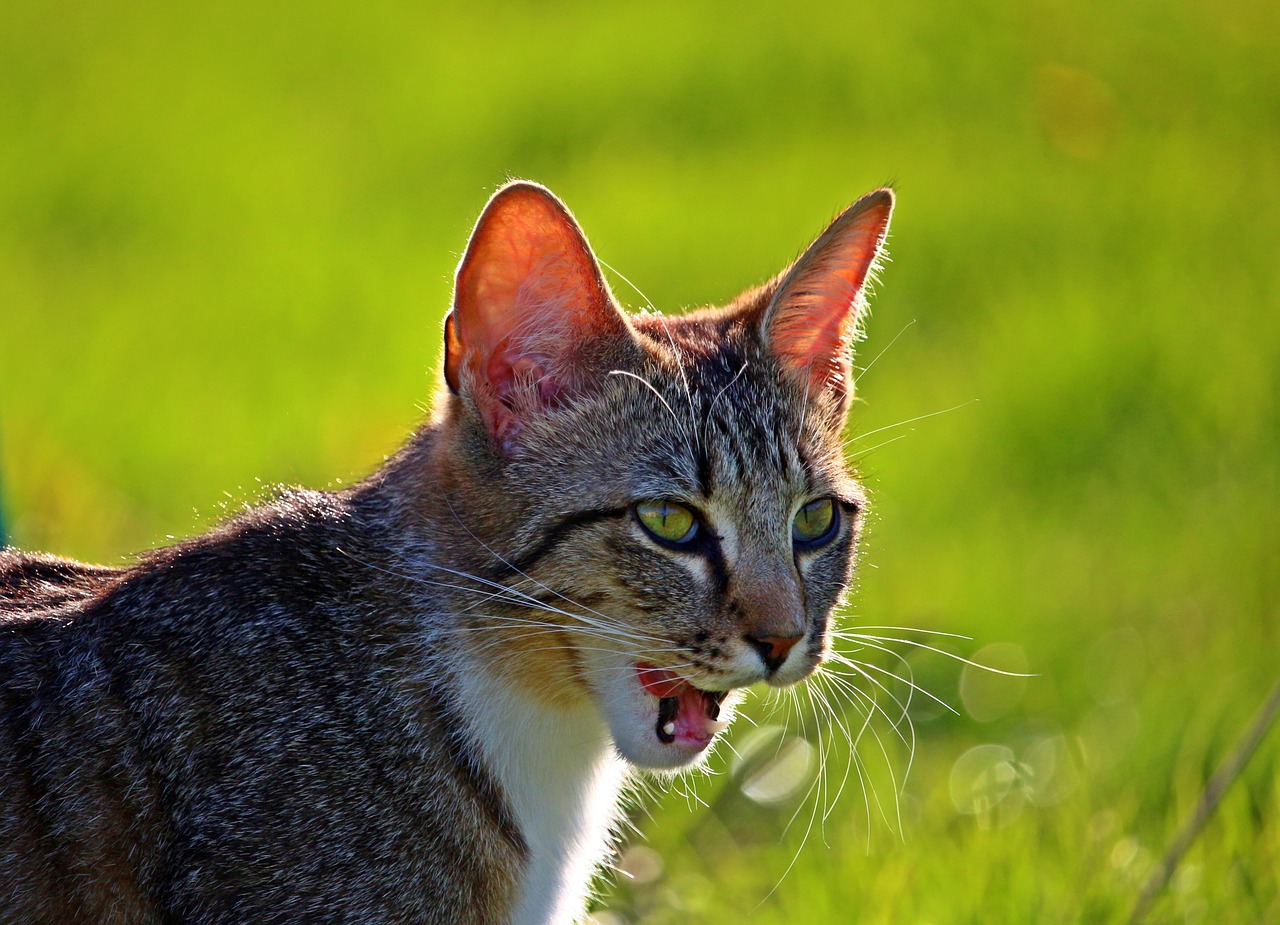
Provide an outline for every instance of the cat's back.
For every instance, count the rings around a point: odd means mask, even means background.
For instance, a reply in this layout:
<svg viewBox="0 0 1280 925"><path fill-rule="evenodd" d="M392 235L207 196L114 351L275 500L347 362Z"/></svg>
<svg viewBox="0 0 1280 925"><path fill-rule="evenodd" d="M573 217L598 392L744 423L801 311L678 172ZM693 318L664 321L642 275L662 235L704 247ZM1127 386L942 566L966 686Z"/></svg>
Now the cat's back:
<svg viewBox="0 0 1280 925"><path fill-rule="evenodd" d="M144 554L129 566L113 567L90 564L58 556L9 548L0 550L0 686L12 695L26 668L44 670L43 682L64 687L96 672L109 652L147 652L152 665L205 648L218 637L232 647L241 633L263 624L264 604L277 628L297 620L335 585L347 580L342 567L354 567L348 559L321 561L352 532L350 513L340 499L320 492L296 492L247 513L206 534ZM270 607L286 599L296 606Z"/></svg>
<svg viewBox="0 0 1280 925"><path fill-rule="evenodd" d="M400 682L417 650L413 600L396 572L381 512L341 494L296 491L202 536L149 554L124 569L112 569L10 550L0 554L0 925L16 923L199 921L265 920L287 908L310 921L337 921L343 909L362 921L436 921L429 908L460 910L470 894L492 901L479 876L453 874L484 834L485 853L519 853L485 817L484 787L451 761L456 725L444 700L427 702Z"/></svg>
<svg viewBox="0 0 1280 925"><path fill-rule="evenodd" d="M125 570L88 564L51 555L26 553L15 549L1 549L0 554L0 626L11 628L25 618L39 617L68 604L91 600L121 580Z"/></svg>
<svg viewBox="0 0 1280 925"><path fill-rule="evenodd" d="M14 714L21 713L58 674L55 666L64 659L68 628L107 596L124 580L125 570L93 565L51 555L26 553L13 549L0 549L0 710L8 719L0 738L13 738Z"/></svg>

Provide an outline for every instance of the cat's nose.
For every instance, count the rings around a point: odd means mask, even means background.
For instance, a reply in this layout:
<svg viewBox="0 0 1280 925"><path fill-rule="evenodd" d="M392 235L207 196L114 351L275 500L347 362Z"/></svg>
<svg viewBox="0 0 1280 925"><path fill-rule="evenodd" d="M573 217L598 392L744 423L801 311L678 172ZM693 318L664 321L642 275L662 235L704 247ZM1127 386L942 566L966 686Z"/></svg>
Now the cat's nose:
<svg viewBox="0 0 1280 925"><path fill-rule="evenodd" d="M760 655L769 673L774 673L783 664L792 648L803 638L803 634L766 636L747 633L744 638Z"/></svg>

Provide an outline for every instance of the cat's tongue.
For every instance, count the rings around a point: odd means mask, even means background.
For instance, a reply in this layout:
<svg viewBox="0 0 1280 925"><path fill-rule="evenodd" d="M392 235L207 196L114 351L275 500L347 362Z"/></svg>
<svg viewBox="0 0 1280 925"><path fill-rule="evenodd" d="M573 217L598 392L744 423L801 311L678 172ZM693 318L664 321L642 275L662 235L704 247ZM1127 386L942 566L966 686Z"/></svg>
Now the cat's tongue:
<svg viewBox="0 0 1280 925"><path fill-rule="evenodd" d="M716 734L727 727L729 723L717 721L724 693L699 690L672 672L644 663L637 663L637 676L644 690L660 699L655 732L661 742L697 752L705 748Z"/></svg>

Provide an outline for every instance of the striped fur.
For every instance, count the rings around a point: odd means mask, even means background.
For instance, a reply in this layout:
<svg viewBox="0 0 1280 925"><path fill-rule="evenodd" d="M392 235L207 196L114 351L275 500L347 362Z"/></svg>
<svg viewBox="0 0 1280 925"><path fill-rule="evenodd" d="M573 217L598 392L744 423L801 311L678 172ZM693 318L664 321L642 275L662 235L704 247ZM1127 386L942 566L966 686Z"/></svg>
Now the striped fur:
<svg viewBox="0 0 1280 925"><path fill-rule="evenodd" d="M0 924L277 922L568 923L582 914L590 879L608 853L619 796L633 768L678 769L701 759L655 736L658 701L637 679L638 662L667 668L706 692L797 682L814 669L827 649L829 618L849 579L865 498L843 462L839 437L848 404L847 360L864 279L881 248L891 200L884 190L856 204L787 272L728 306L675 317L624 314L614 305L580 230L559 201L534 184L511 184L493 198L461 267L436 413L397 454L358 486L336 492L291 491L211 532L112 570L14 550L0 552ZM633 505L665 498L694 508L703 520L696 547L666 549L643 530ZM839 530L818 550L797 548L789 532L797 508L817 496L839 499ZM802 636L772 672L749 637Z"/></svg>

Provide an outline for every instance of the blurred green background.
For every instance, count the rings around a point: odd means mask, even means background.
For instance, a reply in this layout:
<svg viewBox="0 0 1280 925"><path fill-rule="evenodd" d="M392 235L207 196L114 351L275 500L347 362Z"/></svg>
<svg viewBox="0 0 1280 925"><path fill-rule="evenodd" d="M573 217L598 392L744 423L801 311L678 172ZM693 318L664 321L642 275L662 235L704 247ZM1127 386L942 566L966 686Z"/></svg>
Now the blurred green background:
<svg viewBox="0 0 1280 925"><path fill-rule="evenodd" d="M842 205L887 180L901 193L891 252L860 361L884 355L861 379L853 449L873 493L876 514L847 624L905 625L971 636L931 643L1035 678L1002 678L908 645L858 652L887 690L859 681L895 717L886 670L905 671L957 711L914 697L915 761L882 715L858 751L875 794L864 800L857 767L836 801L851 752L823 711L752 708L762 730L739 724L706 780L680 782L645 815L600 922L914 923L1122 922L1144 877L1269 688L1280 664L1280 298L1280 8L1274 1L881 3L788 6L473 2L448 9L396 2L295 4L0 2L0 490L11 542L106 562L202 529L279 482L330 485L365 474L413 427L430 396L453 267L486 195L508 175L545 181L573 207L600 254L665 310L726 299L784 266ZM1232 790L1153 911L1151 922L1280 922L1280 735L1273 735ZM624 302L644 299L615 279Z"/></svg>

